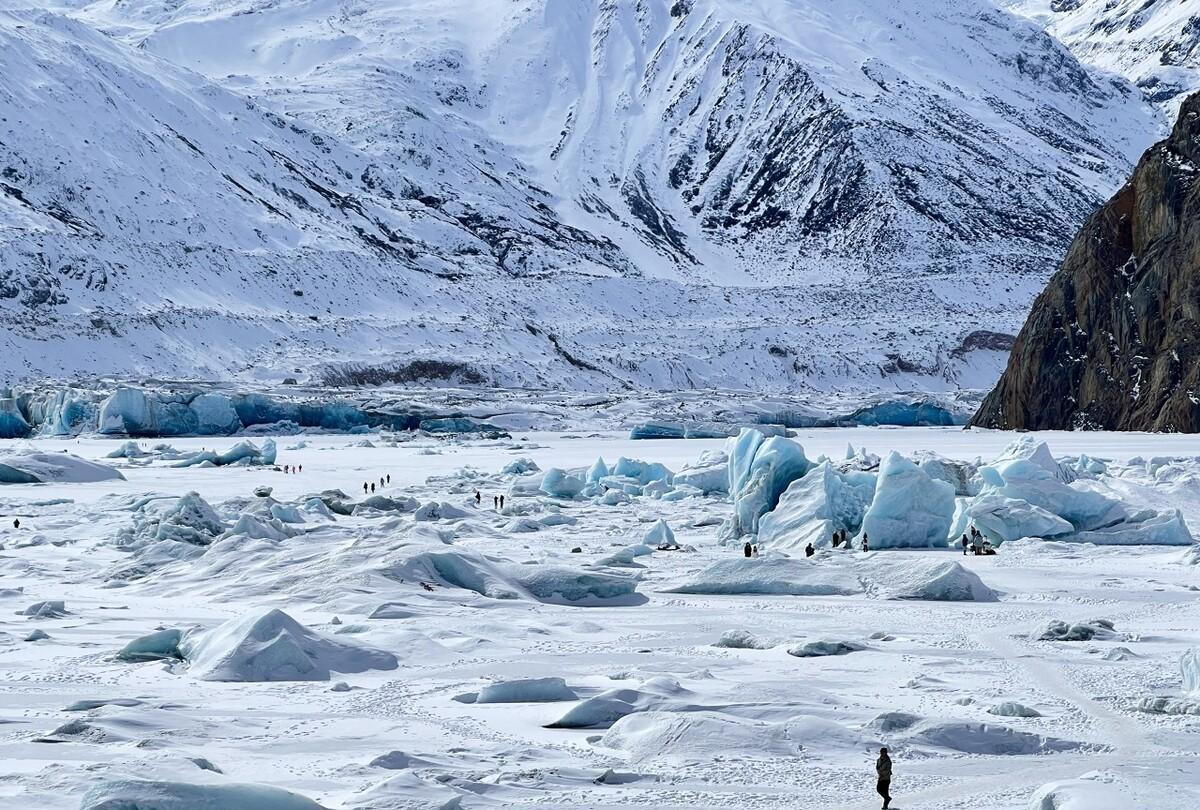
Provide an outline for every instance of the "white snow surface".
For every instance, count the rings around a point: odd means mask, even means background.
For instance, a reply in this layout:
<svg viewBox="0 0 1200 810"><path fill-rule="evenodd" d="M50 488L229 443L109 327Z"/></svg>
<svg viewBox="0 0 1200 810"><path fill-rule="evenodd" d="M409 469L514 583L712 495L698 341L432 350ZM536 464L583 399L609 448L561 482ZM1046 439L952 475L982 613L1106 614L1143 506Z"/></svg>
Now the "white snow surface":
<svg viewBox="0 0 1200 810"><path fill-rule="evenodd" d="M510 490L516 458L581 476L598 459L644 459L647 476L717 455L724 440L631 441L615 432L517 433L512 438L414 437L409 441L315 434L278 450L278 465L304 465L299 475L269 465L176 467L160 456L109 458L125 439L85 437L4 444L112 464L125 478L5 485L0 495L0 806L63 810L136 807L199 809L508 808L727 810L878 807L872 766L880 744L893 752L896 805L907 810L1036 810L1109 807L1166 810L1200 805L1194 701L1200 581L1180 548L1021 538L1002 543L994 556L965 556L956 548L850 550L773 545L750 560L717 536L734 508L729 496L663 480L610 506L598 495L551 497L532 486ZM867 474L894 450L912 459L932 451L965 470L1030 459L1056 483L1103 495L1135 511L1176 509L1189 526L1200 520L1200 437L1130 434L1053 434L1014 454L1009 434L975 430L858 428L798 431L807 456L842 459L821 475ZM418 521L411 510L354 508L362 482L392 479L375 497L452 506ZM1098 627L1113 626L1080 642L1039 639L1049 620ZM172 440L180 454L211 446L211 437ZM680 549L658 550L641 542L664 538L668 526ZM508 532L516 518L537 521L537 532ZM789 510L796 531L805 531L800 509ZM503 514L491 501L506 492Z"/></svg>
<svg viewBox="0 0 1200 810"><path fill-rule="evenodd" d="M1158 113L1127 80L1089 70L1036 24L987 0L457 0L146 0L0 0L0 351L3 378L115 375L224 380L446 379L574 389L746 387L761 391L987 388L999 375L1010 339L1080 223L1120 184L1163 126ZM215 431L230 414L207 407L197 417Z"/></svg>

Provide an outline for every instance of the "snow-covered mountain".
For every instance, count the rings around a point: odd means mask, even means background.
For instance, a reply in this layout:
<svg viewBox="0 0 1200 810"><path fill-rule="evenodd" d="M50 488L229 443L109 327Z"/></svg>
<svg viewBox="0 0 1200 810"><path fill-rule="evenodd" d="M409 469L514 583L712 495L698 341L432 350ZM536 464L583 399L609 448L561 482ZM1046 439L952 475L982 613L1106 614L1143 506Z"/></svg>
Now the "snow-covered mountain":
<svg viewBox="0 0 1200 810"><path fill-rule="evenodd" d="M1151 101L1164 107L1169 120L1173 120L1187 94L1200 89L1200 2L1196 0L1003 0L1009 7L1043 24L1051 34L1063 42L1084 62L1125 77L1136 83Z"/></svg>
<svg viewBox="0 0 1200 810"><path fill-rule="evenodd" d="M1159 116L1126 81L1091 73L1038 26L982 0L785 0L524 0L502 4L481 0L203 0L74 2L49 13L4 0L0 22L0 313L6 377L107 373L229 377L337 376L328 369L361 368L369 379L446 375L511 385L804 388L940 388L989 385L1000 370L1006 344L1079 223L1116 185L1159 131Z"/></svg>

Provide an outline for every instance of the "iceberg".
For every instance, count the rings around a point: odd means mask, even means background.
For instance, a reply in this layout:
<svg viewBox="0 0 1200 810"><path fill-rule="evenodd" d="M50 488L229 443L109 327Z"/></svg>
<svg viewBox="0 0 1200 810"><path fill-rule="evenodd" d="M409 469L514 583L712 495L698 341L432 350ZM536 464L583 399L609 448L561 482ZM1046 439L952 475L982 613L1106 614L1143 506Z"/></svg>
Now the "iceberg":
<svg viewBox="0 0 1200 810"><path fill-rule="evenodd" d="M657 439L684 439L686 435L686 428L682 423L666 422L655 422L651 421L633 427L628 438L632 440Z"/></svg>
<svg viewBox="0 0 1200 810"><path fill-rule="evenodd" d="M587 483L592 484L599 483L601 479L607 477L610 472L602 457L597 459L589 469L586 476Z"/></svg>
<svg viewBox="0 0 1200 810"><path fill-rule="evenodd" d="M0 439L24 438L30 434L31 428L20 410L16 399L10 397L0 398Z"/></svg>
<svg viewBox="0 0 1200 810"><path fill-rule="evenodd" d="M718 561L683 582L665 590L672 593L725 595L752 594L810 596L850 595L863 593L864 588L855 572L844 567L808 559L792 558L774 554L758 558L736 558Z"/></svg>
<svg viewBox="0 0 1200 810"><path fill-rule="evenodd" d="M773 510L784 492L792 482L803 477L812 467L801 445L787 438L771 437L756 444L753 457L742 475L740 468L744 460L740 458L734 466L735 453L730 453L731 470L739 466L736 477L740 484L731 487L730 494L733 499L732 536L736 538L746 534L756 534L761 516ZM740 437L735 441L734 450L742 442Z"/></svg>
<svg viewBox="0 0 1200 810"><path fill-rule="evenodd" d="M532 459L525 457L520 457L509 462L501 469L501 474L510 475L523 475L529 473L540 471L540 467Z"/></svg>
<svg viewBox="0 0 1200 810"><path fill-rule="evenodd" d="M773 510L762 516L759 523L758 542L772 549L803 549L810 542L817 546L828 545L834 532L843 528L852 534L858 531L867 506L858 490L848 484L830 462L826 461L811 470L801 478L791 483Z"/></svg>
<svg viewBox="0 0 1200 810"><path fill-rule="evenodd" d="M243 425L230 398L223 393L202 393L191 400L189 407L195 415L196 423L195 432L201 435L230 435L241 429Z"/></svg>
<svg viewBox="0 0 1200 810"><path fill-rule="evenodd" d="M51 453L32 450L15 450L0 453L0 484L51 483L87 483L116 480L125 480L120 471L107 465L89 461L65 452Z"/></svg>
<svg viewBox="0 0 1200 810"><path fill-rule="evenodd" d="M990 493L970 501L965 511L967 526L974 524L988 539L997 544L1026 537L1049 538L1061 538L1074 532L1075 528L1070 522L1046 510L1025 501L994 493ZM955 541L957 537L951 536L951 543Z"/></svg>
<svg viewBox="0 0 1200 810"><path fill-rule="evenodd" d="M389 652L327 638L302 625L281 610L274 609L262 614L252 614L229 621L212 630L186 634L179 646L180 654L189 662L191 675L201 680L247 682L313 680L329 680L331 672L358 673L370 670L395 670L398 666L398 660Z"/></svg>
<svg viewBox="0 0 1200 810"><path fill-rule="evenodd" d="M881 465L874 497L863 518L862 532L868 536L870 548L915 548L945 546L955 510L954 487L943 481L935 480L913 463L893 451Z"/></svg>
<svg viewBox="0 0 1200 810"><path fill-rule="evenodd" d="M493 683L481 689L474 702L478 704L553 702L578 700L578 695L559 677L542 677L544 678L521 679Z"/></svg>
<svg viewBox="0 0 1200 810"><path fill-rule="evenodd" d="M659 462L649 462L621 457L611 470L611 475L629 478L642 485L648 484L655 481L663 481L669 484L673 482L673 472Z"/></svg>
<svg viewBox="0 0 1200 810"><path fill-rule="evenodd" d="M1182 677L1182 686L1184 693L1200 696L1200 647L1193 647L1185 652L1181 657L1180 662Z"/></svg>
<svg viewBox="0 0 1200 810"><path fill-rule="evenodd" d="M674 533L665 520L659 519L644 533L642 540L642 545L652 548L669 548L678 546Z"/></svg>
<svg viewBox="0 0 1200 810"><path fill-rule="evenodd" d="M229 783L210 783L198 784L170 781L150 781L129 779L103 782L89 789L82 799L79 810L212 810L216 808L252 810L324 810L323 806L300 795L278 788L264 785Z"/></svg>

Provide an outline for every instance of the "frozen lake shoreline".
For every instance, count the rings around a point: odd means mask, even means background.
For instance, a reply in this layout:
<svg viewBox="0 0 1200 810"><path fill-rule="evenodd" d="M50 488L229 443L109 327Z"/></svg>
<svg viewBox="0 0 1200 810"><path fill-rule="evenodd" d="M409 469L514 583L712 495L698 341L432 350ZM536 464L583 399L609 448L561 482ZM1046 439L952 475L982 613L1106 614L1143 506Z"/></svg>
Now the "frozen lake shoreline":
<svg viewBox="0 0 1200 810"><path fill-rule="evenodd" d="M87 807L86 790L123 779L207 786L249 782L294 791L333 809L437 807L875 808L872 747L884 741L894 750L896 807L1038 810L1038 790L1077 801L1099 789L1111 808L1173 808L1200 804L1200 736L1196 716L1140 710L1146 698L1181 700L1179 657L1198 641L1200 580L1180 547L1107 547L1029 540L1004 545L997 557L965 557L953 550L819 551L808 570L844 595L711 594L690 592L716 565L745 567L759 581L786 556L748 560L715 541L732 505L719 495L669 501L640 496L616 505L514 494L500 470L517 457L568 470L627 455L679 469L722 440L632 440L609 434L516 433L511 441L422 439L385 447L377 435L278 436L279 464L304 465L298 476L263 467L179 468L114 460L126 481L0 486L2 514L23 516L19 533L0 520L0 798L50 810ZM244 627L215 627L280 608L298 624L258 621L270 639L332 639L325 661L386 667L386 658L355 654L359 646L392 654L398 665L310 680L257 683L204 679L245 654ZM808 456L843 457L848 443L876 454L930 450L964 461L997 456L1014 434L939 428L856 428L795 431ZM211 505L226 534L201 553L158 562L116 539L143 536L137 503L153 492L164 505L191 490ZM1200 437L1065 433L1042 435L1056 454L1109 458L1200 455ZM362 482L392 475L388 497L446 504L441 519L415 520L409 511L322 516L302 496L336 487L359 499ZM897 598L912 571L953 561L997 594L996 602ZM608 588L636 575L639 600L577 607L543 596L546 575L581 569ZM209 640L188 661L118 661L121 647L159 628L193 629ZM1185 478L1160 486L1140 477L1121 490L1200 522L1200 485ZM539 687L553 700L470 703L460 698L496 682L562 678ZM120 440L83 438L9 443L101 461ZM302 511L295 535L273 536L252 490L272 486L270 501ZM661 518L689 552L644 552L613 562ZM1046 641L1038 636L1050 620L1112 622L1087 641ZM543 727L603 705L631 716L580 730ZM233 438L167 440L179 450L226 449ZM64 600L64 615L17 616L33 603ZM473 581L447 555L488 581L492 596L449 583ZM799 657L801 647L842 643L846 654ZM506 490L515 512L496 514L489 499ZM530 531L519 527L523 514L532 521L560 515ZM108 704L67 710L76 701L114 701ZM735 646L721 640L731 631L746 631ZM518 698L533 686L505 687ZM35 628L49 638L24 641Z"/></svg>

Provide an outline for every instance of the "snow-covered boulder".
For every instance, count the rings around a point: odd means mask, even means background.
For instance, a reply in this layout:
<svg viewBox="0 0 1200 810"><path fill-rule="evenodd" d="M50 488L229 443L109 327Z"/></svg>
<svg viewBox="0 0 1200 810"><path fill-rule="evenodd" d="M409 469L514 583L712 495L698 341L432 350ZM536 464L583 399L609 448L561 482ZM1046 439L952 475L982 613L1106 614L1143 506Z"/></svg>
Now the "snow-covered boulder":
<svg viewBox="0 0 1200 810"><path fill-rule="evenodd" d="M870 548L913 548L945 546L955 509L954 488L945 482L933 479L913 463L893 451L881 465L874 498L866 511L862 524L862 532L868 535Z"/></svg>
<svg viewBox="0 0 1200 810"><path fill-rule="evenodd" d="M835 530L857 531L867 507L858 490L848 484L830 462L826 461L815 467L800 479L792 482L780 498L777 506L759 520L758 542L772 549L802 549L810 542L817 546L828 545Z"/></svg>
<svg viewBox="0 0 1200 810"><path fill-rule="evenodd" d="M953 560L887 559L877 555L858 564L862 577L869 582L872 593L883 598L901 600L954 601L994 602L998 599L997 593L989 587L974 573Z"/></svg>
<svg viewBox="0 0 1200 810"><path fill-rule="evenodd" d="M0 452L0 484L49 483L86 483L125 479L120 471L110 466L86 460L68 453L50 453L27 449Z"/></svg>
<svg viewBox="0 0 1200 810"><path fill-rule="evenodd" d="M399 665L396 657L388 652L325 637L302 625L281 610L273 609L263 614L252 614L229 621L211 630L186 634L179 646L180 653L190 666L189 673L201 680L248 682L309 680L328 680L332 672L357 673L369 670L394 670Z"/></svg>
<svg viewBox="0 0 1200 810"><path fill-rule="evenodd" d="M717 648L762 650L771 648L772 644L756 636L748 630L742 629L726 630L713 646Z"/></svg>
<svg viewBox="0 0 1200 810"><path fill-rule="evenodd" d="M474 702L477 704L553 702L578 700L578 695L568 687L563 679L558 677L543 677L495 682L484 687L479 691Z"/></svg>

